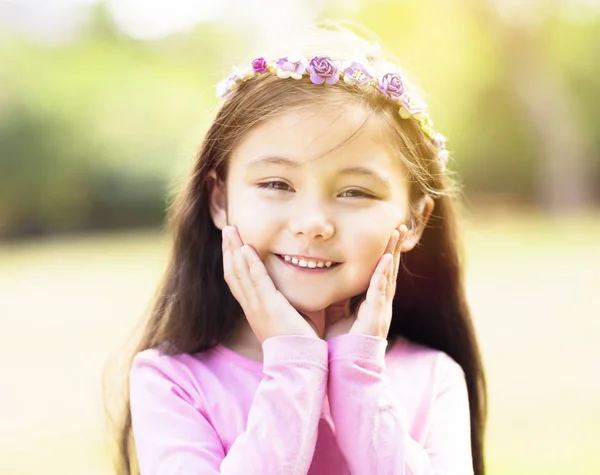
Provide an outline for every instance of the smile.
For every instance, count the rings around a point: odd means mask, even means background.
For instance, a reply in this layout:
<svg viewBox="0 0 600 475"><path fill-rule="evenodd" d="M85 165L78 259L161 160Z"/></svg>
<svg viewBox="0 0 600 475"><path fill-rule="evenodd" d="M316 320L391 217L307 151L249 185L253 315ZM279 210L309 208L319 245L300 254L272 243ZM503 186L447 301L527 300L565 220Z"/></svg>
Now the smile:
<svg viewBox="0 0 600 475"><path fill-rule="evenodd" d="M296 267L312 269L328 268L333 267L340 264L332 261L306 257L287 255L276 255L281 259L285 261L286 263Z"/></svg>

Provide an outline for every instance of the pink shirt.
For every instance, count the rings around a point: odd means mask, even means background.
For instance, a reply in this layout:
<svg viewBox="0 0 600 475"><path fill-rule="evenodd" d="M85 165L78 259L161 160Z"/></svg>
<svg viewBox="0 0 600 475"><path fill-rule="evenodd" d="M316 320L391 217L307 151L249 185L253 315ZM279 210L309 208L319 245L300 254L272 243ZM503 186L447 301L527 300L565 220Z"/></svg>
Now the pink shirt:
<svg viewBox="0 0 600 475"><path fill-rule="evenodd" d="M247 475L379 475L469 475L473 473L470 440L469 404L464 374L460 366L444 353L398 338L386 353L387 340L363 335L341 335L327 342L316 338L289 335L269 338L263 342L263 363L248 359L222 345L195 355L165 356L154 349L143 351L136 356L130 375L132 425L141 475L181 475L240 474Z"/></svg>

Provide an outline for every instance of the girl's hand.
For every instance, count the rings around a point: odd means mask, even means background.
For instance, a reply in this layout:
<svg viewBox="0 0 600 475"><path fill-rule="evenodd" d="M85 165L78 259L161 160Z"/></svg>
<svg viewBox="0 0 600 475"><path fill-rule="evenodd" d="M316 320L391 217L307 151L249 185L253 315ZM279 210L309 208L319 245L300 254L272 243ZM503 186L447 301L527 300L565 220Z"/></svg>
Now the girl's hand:
<svg viewBox="0 0 600 475"><path fill-rule="evenodd" d="M328 340L345 333L358 333L386 338L391 324L393 298L395 294L397 277L400 261L402 244L407 235L407 228L404 224L393 232L385 252L379 261L371 278L369 287L363 300L359 305L356 314L350 316L349 301L336 304L329 307L326 311L326 318L327 324L324 339Z"/></svg>
<svg viewBox="0 0 600 475"><path fill-rule="evenodd" d="M270 337L280 335L304 335L318 337L310 323L292 307L288 300L277 290L264 265L253 248L248 245L244 245L236 228L232 226L226 226L223 230L223 255L224 277L232 293L240 304L249 324L260 343Z"/></svg>

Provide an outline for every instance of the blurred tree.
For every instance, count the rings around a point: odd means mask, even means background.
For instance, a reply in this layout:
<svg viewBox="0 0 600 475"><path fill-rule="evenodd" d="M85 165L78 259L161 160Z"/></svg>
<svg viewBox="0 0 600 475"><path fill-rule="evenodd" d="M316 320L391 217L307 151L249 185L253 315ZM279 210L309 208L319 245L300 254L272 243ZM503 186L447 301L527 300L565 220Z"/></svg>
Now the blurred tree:
<svg viewBox="0 0 600 475"><path fill-rule="evenodd" d="M513 2L501 0L425 0L421 2L380 0L375 2L363 2L353 18L380 33L385 42L420 79L425 90L431 93L430 107L438 129L448 135L450 148L456 161L452 166L462 175L468 194L499 194L504 202L507 195L513 195L517 202L530 201L551 209L584 207L593 204L595 187L600 183L600 140L595 139L600 117L593 105L600 103L600 90L594 69L584 66L592 64L593 50L600 51L600 28L583 29L579 24L570 29L557 30L545 20L554 16L558 24L572 22L551 2ZM576 95L588 95L579 107L575 103ZM580 73L576 84L567 80L573 77L574 69ZM548 46L548 37L556 44L554 51ZM557 50L564 55L562 71ZM586 124L582 109L589 111ZM573 57L573 50L582 52ZM580 91L576 85L586 86Z"/></svg>
<svg viewBox="0 0 600 475"><path fill-rule="evenodd" d="M214 86L245 54L253 32L252 26L222 22L198 24L194 29L159 40L136 41L119 31L102 1L92 7L86 30L69 44L42 45L25 38L6 37L0 48L0 237L138 225L159 225L165 208L165 196L173 178L188 164L215 107ZM518 200L543 204L549 208L584 206L593 199L594 186L600 189L600 88L594 59L600 54L600 18L577 23L547 3L533 12L536 23L514 22L511 16L499 16L496 7L502 0L425 0L418 2L392 0L354 1L347 15L375 31L423 86L437 130L448 135L452 159L451 168L458 171L474 204L482 194L497 196L505 203L507 193ZM337 16L346 3L313 2L322 16ZM523 6L531 2L503 2Z"/></svg>
<svg viewBox="0 0 600 475"><path fill-rule="evenodd" d="M87 186L83 169L85 164L76 160L76 151L79 145L78 137L68 140L70 127L65 121L55 118L45 117L27 103L12 103L10 109L4 111L9 120L0 120L0 141L2 153L0 157L0 238L25 234L29 235L52 231L58 228L69 229L77 229L85 219L85 198Z"/></svg>
<svg viewBox="0 0 600 475"><path fill-rule="evenodd" d="M400 57L400 61L412 77L428 94L427 100L437 130L448 136L452 159L451 168L458 171L469 195L513 195L524 201L530 198L533 185L533 164L535 144L527 137L526 124L521 117L512 91L506 87L505 72L498 60L498 55L484 26L477 22L462 0L425 0L421 2L399 2L391 0L381 0L377 2L365 2L355 18L379 33L387 46Z"/></svg>
<svg viewBox="0 0 600 475"><path fill-rule="evenodd" d="M507 77L537 138L537 191L540 203L548 209L575 209L592 207L593 201L593 172L591 143L582 126L582 117L574 107L572 92L552 66L547 50L541 44L541 32L535 26L539 19L553 12L552 8L557 6L555 2L537 2L537 9L532 12L530 6L513 4L511 8L514 16L498 14L498 7L503 3L493 0L466 0L479 22L485 26L494 42Z"/></svg>

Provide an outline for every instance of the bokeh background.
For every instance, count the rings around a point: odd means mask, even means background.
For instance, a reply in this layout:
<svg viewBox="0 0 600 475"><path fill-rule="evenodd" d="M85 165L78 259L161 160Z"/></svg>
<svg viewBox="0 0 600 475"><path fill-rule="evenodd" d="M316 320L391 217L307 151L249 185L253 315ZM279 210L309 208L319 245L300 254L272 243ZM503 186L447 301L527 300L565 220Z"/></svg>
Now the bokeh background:
<svg viewBox="0 0 600 475"><path fill-rule="evenodd" d="M189 165L217 103L213 86L243 57L309 23L331 17L357 20L376 32L422 83L436 127L446 135L454 157L450 166L462 175L466 203L467 287L487 371L490 409L486 453L490 475L600 474L600 0L549 0L328 0L105 0L0 0L0 378L0 474L109 474L111 445L106 436L101 393L103 367L118 353L145 312L166 263L168 241L163 233L164 211Z"/></svg>

